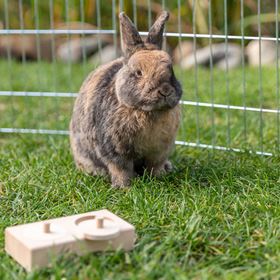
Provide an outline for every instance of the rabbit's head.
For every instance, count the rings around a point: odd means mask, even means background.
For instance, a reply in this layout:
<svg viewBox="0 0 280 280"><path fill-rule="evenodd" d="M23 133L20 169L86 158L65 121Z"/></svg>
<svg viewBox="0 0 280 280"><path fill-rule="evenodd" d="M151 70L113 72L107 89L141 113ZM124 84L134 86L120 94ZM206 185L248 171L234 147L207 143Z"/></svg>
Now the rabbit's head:
<svg viewBox="0 0 280 280"><path fill-rule="evenodd" d="M116 79L116 91L119 102L125 106L146 111L162 110L172 108L177 105L182 94L181 86L176 79L173 71L171 58L166 51L161 50L163 38L164 25L170 15L164 11L152 26L145 41L142 40L136 28L127 16L123 13L120 14L120 20L122 47L125 59L124 64L118 73Z"/></svg>

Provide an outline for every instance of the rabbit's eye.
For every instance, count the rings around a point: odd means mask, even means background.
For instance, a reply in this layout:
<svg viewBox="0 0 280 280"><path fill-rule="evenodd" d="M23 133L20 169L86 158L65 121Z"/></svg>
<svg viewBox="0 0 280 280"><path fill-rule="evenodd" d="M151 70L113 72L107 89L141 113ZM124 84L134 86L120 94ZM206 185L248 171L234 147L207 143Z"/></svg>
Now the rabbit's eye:
<svg viewBox="0 0 280 280"><path fill-rule="evenodd" d="M136 77L141 77L142 75L142 71L141 70L137 70L135 73Z"/></svg>

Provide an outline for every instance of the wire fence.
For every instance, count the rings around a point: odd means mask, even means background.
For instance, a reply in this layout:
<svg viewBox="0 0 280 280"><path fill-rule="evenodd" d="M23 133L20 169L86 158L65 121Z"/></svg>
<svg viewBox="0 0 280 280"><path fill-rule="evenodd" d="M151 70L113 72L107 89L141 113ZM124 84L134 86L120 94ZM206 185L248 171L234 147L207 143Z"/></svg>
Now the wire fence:
<svg viewBox="0 0 280 280"><path fill-rule="evenodd" d="M230 34L229 30L233 23L229 21L229 0L219 1L223 11L222 22L223 28L219 31L213 24L217 16L213 1L179 0L175 1L103 1L99 0L93 1L94 9L95 27L85 21L88 1L75 1L79 16L79 22L73 22L70 14L73 1L60 1L51 0L45 1L48 17L49 28L45 28L46 24L41 22L42 13L38 0L31 1L33 29L26 26L26 0L13 1L3 0L0 9L3 14L3 27L0 31L0 67L1 71L0 96L0 133L19 133L68 135L68 125L72 110L73 102L81 83L89 71L93 69L103 60L102 56L119 56L118 23L117 15L119 11L127 9L128 2L132 8L128 13L136 25L146 20L146 30L140 32L144 37L156 14L154 6L164 9L172 9L172 27L167 24L165 32L165 49L179 49L179 60L176 72L183 85L184 95L181 102L183 115L181 128L176 143L186 146L237 152L245 150L262 155L273 155L279 153L280 140L279 119L279 71L278 54L279 50L278 1L274 1L269 14L274 16L269 22L269 32L261 33L265 21L262 9L262 1L256 1L256 11L250 16L256 19L254 34L246 34L245 0L236 1L238 6L239 34ZM247 67L247 45L253 41L257 42L257 65L253 68ZM268 67L262 64L264 41L274 44L274 58ZM231 69L230 60L231 41L240 47L239 64L235 69ZM206 23L208 33L198 31L202 2L207 4ZM56 8L59 3L64 12L64 24L56 25ZM208 49L207 69L203 69L200 64L201 56L200 49ZM189 28L185 28L184 10L191 7ZM184 45L187 41L192 44L191 51L185 60ZM224 63L222 70L216 68L218 56L223 56ZM184 60L189 61L193 60L193 67L185 69L183 65ZM104 54L104 49L109 46L114 50L114 55ZM219 43L224 49L217 54L216 48ZM103 23L107 16L111 23ZM16 2L16 12L13 8L12 3ZM18 25L12 23L15 16Z"/></svg>

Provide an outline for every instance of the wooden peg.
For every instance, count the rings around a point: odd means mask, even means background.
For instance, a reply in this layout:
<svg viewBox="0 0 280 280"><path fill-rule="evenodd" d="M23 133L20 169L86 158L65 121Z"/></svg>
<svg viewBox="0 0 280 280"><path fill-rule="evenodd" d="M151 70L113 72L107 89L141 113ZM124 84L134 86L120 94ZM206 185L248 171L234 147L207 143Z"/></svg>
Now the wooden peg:
<svg viewBox="0 0 280 280"><path fill-rule="evenodd" d="M100 229L104 228L104 217L97 217L96 222L96 226L99 230Z"/></svg>
<svg viewBox="0 0 280 280"><path fill-rule="evenodd" d="M51 232L50 227L50 223L46 222L43 224L43 232L46 233L50 233Z"/></svg>

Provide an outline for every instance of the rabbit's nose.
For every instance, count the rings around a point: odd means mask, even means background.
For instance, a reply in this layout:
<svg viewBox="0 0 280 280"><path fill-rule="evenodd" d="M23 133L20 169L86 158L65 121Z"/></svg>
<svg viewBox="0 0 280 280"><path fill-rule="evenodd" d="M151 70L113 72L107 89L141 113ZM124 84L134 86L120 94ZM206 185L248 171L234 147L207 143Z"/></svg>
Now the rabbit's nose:
<svg viewBox="0 0 280 280"><path fill-rule="evenodd" d="M163 86L162 84L158 90L158 93L163 96L166 97L171 95L174 94L174 90L175 91L173 87L171 85L167 84L163 84Z"/></svg>

